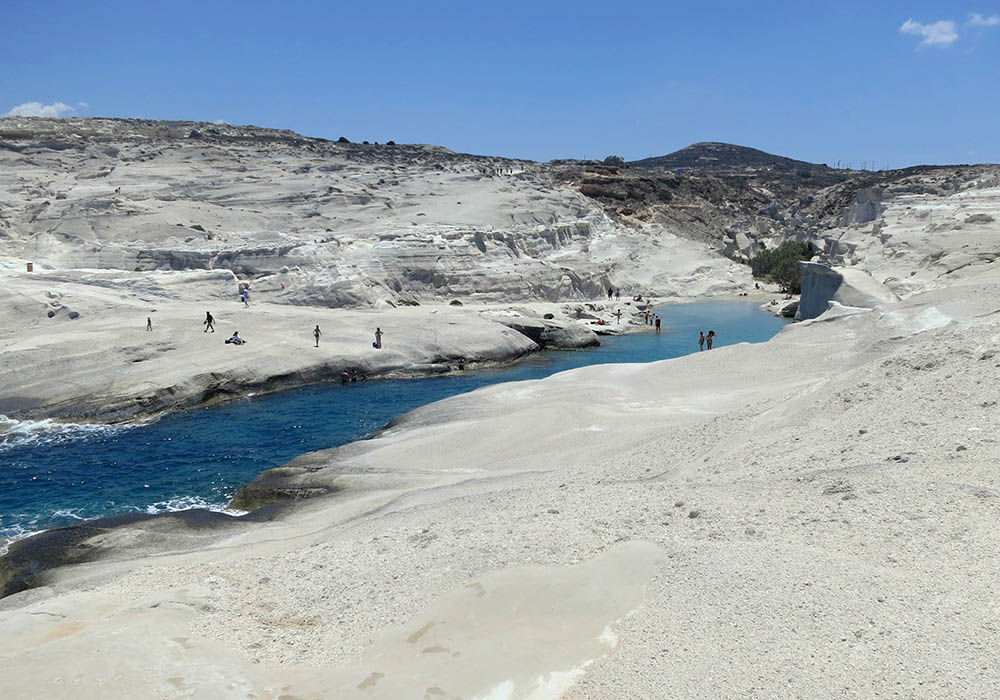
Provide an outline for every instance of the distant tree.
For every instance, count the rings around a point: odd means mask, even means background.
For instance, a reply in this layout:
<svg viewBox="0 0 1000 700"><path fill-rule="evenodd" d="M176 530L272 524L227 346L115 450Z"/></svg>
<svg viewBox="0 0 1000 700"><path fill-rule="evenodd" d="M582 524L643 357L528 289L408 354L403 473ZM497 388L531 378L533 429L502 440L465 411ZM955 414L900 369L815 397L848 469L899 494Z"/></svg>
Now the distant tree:
<svg viewBox="0 0 1000 700"><path fill-rule="evenodd" d="M394 140L390 140L386 142L386 145L391 146L397 145L396 144Z"/></svg>
<svg viewBox="0 0 1000 700"><path fill-rule="evenodd" d="M346 137L342 136L337 140L337 143L351 143Z"/></svg>
<svg viewBox="0 0 1000 700"><path fill-rule="evenodd" d="M625 162L623 158L619 156L615 155L610 155L603 160L604 165L615 166L624 166Z"/></svg>
<svg viewBox="0 0 1000 700"><path fill-rule="evenodd" d="M800 243L793 241L785 241L775 249L762 251L757 255L750 259L752 274L756 277L768 278L780 285L783 291L795 294L801 293L801 273L799 261L811 259L816 251L812 243Z"/></svg>

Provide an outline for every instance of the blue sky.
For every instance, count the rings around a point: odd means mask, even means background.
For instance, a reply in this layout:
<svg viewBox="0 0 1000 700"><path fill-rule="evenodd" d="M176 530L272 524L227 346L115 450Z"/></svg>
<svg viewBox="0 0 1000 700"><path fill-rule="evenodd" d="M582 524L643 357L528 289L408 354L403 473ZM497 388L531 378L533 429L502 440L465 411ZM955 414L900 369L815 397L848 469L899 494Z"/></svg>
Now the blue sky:
<svg viewBox="0 0 1000 700"><path fill-rule="evenodd" d="M621 155L629 159L664 154L698 141L726 141L815 162L901 167L921 163L1000 162L1000 0L965 2L896 1L784 2L545 1L471 2L211 2L77 2L5 0L0 48L0 114L8 112L203 120L288 128L310 136L440 144L459 151L537 159Z"/></svg>

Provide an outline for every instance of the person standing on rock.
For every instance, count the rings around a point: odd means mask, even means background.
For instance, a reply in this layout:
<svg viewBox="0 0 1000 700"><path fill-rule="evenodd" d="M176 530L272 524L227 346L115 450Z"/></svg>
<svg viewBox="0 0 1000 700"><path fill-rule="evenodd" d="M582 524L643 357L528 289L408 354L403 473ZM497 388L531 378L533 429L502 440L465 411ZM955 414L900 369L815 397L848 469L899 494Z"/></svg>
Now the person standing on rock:
<svg viewBox="0 0 1000 700"><path fill-rule="evenodd" d="M698 342L699 346L699 351L704 351L704 345L706 341L706 337L703 331L699 331L699 338Z"/></svg>
<svg viewBox="0 0 1000 700"><path fill-rule="evenodd" d="M608 301L612 300L614 292L614 291L610 286L607 291Z"/></svg>
<svg viewBox="0 0 1000 700"><path fill-rule="evenodd" d="M249 289L244 288L241 294L241 297L245 308L249 308Z"/></svg>
<svg viewBox="0 0 1000 700"><path fill-rule="evenodd" d="M615 292L615 296L616 300L620 300L620 289L616 289Z"/></svg>
<svg viewBox="0 0 1000 700"><path fill-rule="evenodd" d="M375 341L372 346L377 349L382 349L382 339L383 333L379 327L377 327L375 333Z"/></svg>
<svg viewBox="0 0 1000 700"><path fill-rule="evenodd" d="M211 311L207 311L205 321L204 320L205 329L203 332L211 331L213 333L215 332L214 325L214 318L210 312Z"/></svg>
<svg viewBox="0 0 1000 700"><path fill-rule="evenodd" d="M315 347L318 348L320 336L321 336L321 332L320 328L317 324L314 329L313 333L315 340Z"/></svg>
<svg viewBox="0 0 1000 700"><path fill-rule="evenodd" d="M706 337L707 350L711 350L712 349L715 336L714 330L710 330Z"/></svg>
<svg viewBox="0 0 1000 700"><path fill-rule="evenodd" d="M151 333L152 329L152 324L151 317L147 317L146 331Z"/></svg>
<svg viewBox="0 0 1000 700"><path fill-rule="evenodd" d="M621 322L621 309L618 309L616 313L617 323L620 324Z"/></svg>

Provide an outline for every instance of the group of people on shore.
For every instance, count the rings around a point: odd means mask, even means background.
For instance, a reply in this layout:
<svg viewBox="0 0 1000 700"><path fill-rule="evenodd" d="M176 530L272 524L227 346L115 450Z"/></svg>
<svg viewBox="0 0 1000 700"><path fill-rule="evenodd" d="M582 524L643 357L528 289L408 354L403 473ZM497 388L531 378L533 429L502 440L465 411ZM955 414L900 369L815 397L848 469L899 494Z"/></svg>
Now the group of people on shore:
<svg viewBox="0 0 1000 700"><path fill-rule="evenodd" d="M652 312L648 310L644 312L644 320L646 325L650 325L655 326L656 333L661 333L661 321L660 317Z"/></svg>
<svg viewBox="0 0 1000 700"><path fill-rule="evenodd" d="M209 332L214 333L215 318L210 311L206 311L206 316L203 323L205 333ZM246 344L246 340L239 336L238 330L224 342L228 344L241 345ZM380 327L377 327L374 335L375 339L371 346L376 349L381 349L383 333ZM315 347L319 348L319 343L322 333L318 323L312 333L315 343ZM248 307L248 296L245 288L241 294L241 300L244 302L245 308ZM152 322L148 316L146 330L151 332L152 328Z"/></svg>
<svg viewBox="0 0 1000 700"><path fill-rule="evenodd" d="M699 332L699 350L712 350L716 334L713 329L706 334L702 331ZM661 332L661 318L652 312L647 310L643 312L645 324L654 326L656 334ZM215 319L210 311L206 311L206 316L203 323L205 333L214 332ZM381 350L383 333L380 327L376 327L372 348ZM242 338L237 330L225 342L226 344L241 345L246 344L246 340ZM318 324L312 330L315 345L318 349L322 332ZM249 308L249 294L246 288L241 290L240 298L245 308ZM620 299L620 290L608 288L607 292L609 300L616 294ZM147 317L146 331L152 331L152 323L151 318ZM622 322L620 308L616 313L618 323ZM346 381L357 381L357 376L352 378L348 376ZM642 300L642 296L637 296L632 299L637 302Z"/></svg>

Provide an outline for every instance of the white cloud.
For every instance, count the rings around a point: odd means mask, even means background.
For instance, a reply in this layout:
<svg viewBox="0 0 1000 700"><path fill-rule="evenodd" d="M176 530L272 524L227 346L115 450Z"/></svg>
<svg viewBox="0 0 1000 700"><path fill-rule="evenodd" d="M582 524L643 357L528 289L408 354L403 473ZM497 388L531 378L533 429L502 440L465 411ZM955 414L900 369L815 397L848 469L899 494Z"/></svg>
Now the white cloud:
<svg viewBox="0 0 1000 700"><path fill-rule="evenodd" d="M59 117L75 111L73 107L61 102L45 105L39 102L30 102L16 106L3 115L4 117L23 116L46 117Z"/></svg>
<svg viewBox="0 0 1000 700"><path fill-rule="evenodd" d="M224 120L220 119L218 119L212 122L212 123L216 125L226 125L229 123Z"/></svg>
<svg viewBox="0 0 1000 700"><path fill-rule="evenodd" d="M940 47L947 47L954 43L959 37L955 22L951 20L943 20L930 24L922 24L909 18L898 30L903 34L911 34L924 37L917 48L923 48L931 46Z"/></svg>
<svg viewBox="0 0 1000 700"><path fill-rule="evenodd" d="M971 13L968 22L969 25L981 27L991 27L1000 25L1000 15L995 15L988 17L984 17L978 13Z"/></svg>

